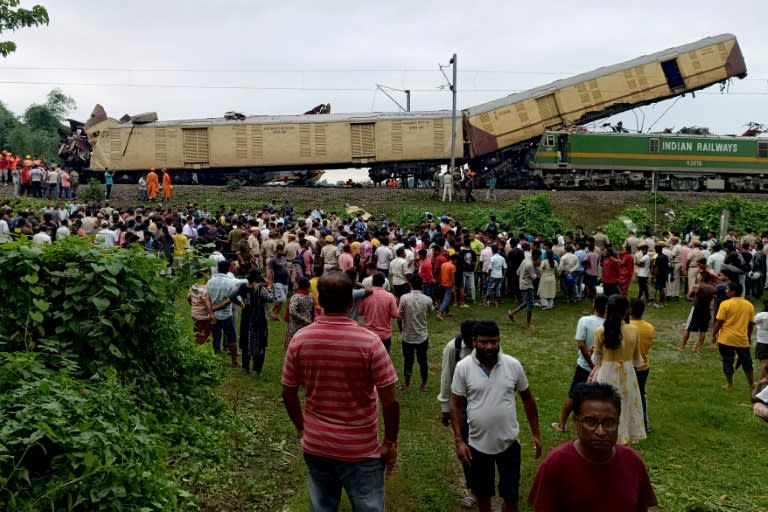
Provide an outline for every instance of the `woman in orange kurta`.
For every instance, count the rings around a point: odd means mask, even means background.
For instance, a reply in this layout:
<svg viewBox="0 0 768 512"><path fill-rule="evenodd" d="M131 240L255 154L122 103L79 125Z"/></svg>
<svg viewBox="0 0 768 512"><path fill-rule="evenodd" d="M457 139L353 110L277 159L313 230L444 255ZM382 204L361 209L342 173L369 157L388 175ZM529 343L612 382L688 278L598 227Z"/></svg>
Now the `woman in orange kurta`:
<svg viewBox="0 0 768 512"><path fill-rule="evenodd" d="M159 182L158 177L154 169L151 169L146 178L147 184L147 192L148 196L151 201L155 201L158 191L159 186Z"/></svg>
<svg viewBox="0 0 768 512"><path fill-rule="evenodd" d="M163 191L163 200L169 200L171 197L172 189L172 185L170 175L166 169L162 169Z"/></svg>

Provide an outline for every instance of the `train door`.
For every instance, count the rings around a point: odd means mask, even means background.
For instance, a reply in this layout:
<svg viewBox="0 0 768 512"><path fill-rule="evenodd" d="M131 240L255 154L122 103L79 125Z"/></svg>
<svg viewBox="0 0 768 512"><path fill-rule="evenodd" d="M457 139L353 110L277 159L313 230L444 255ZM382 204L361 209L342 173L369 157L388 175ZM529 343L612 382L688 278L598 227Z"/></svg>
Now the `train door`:
<svg viewBox="0 0 768 512"><path fill-rule="evenodd" d="M207 167L209 163L209 139L208 128L190 128L182 130L183 134L183 144L184 166L188 168L193 168L198 169L202 167Z"/></svg>
<svg viewBox="0 0 768 512"><path fill-rule="evenodd" d="M676 59L674 59L660 63L665 76L668 86L671 91L677 91L685 88L685 84Z"/></svg>
<svg viewBox="0 0 768 512"><path fill-rule="evenodd" d="M570 158L568 144L568 133L562 133L558 135L558 163L559 167L565 167L568 163Z"/></svg>
<svg viewBox="0 0 768 512"><path fill-rule="evenodd" d="M376 146L375 141L375 123L356 123L350 125L351 131L351 154L353 162L364 163L370 160L375 160L376 154L375 150Z"/></svg>

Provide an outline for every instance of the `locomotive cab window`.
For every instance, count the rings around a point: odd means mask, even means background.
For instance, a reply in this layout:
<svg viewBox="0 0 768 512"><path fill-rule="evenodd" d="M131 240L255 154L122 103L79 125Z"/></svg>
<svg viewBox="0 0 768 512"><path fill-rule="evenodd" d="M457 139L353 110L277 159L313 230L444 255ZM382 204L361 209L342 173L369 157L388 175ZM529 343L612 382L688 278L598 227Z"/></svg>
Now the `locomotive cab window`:
<svg viewBox="0 0 768 512"><path fill-rule="evenodd" d="M658 153L659 151L659 139L657 138L650 138L649 141L649 153Z"/></svg>
<svg viewBox="0 0 768 512"><path fill-rule="evenodd" d="M758 140L757 153L758 158L768 158L768 141L761 142L759 141Z"/></svg>
<svg viewBox="0 0 768 512"><path fill-rule="evenodd" d="M554 135L546 135L545 138L544 142L544 146L551 147L555 146L555 142Z"/></svg>

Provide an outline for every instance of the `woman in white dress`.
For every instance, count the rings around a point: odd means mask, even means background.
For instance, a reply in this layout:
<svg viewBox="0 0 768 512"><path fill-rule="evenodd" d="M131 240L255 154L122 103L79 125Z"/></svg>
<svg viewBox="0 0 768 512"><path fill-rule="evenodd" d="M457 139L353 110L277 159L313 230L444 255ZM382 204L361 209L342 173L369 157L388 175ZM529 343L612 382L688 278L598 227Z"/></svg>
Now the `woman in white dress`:
<svg viewBox="0 0 768 512"><path fill-rule="evenodd" d="M595 340L592 360L596 368L595 381L609 384L616 388L622 398L622 407L619 421L618 442L624 444L631 444L646 438L643 416L643 411L640 392L634 368L642 366L643 362L639 347L637 328L625 322L630 303L626 297L617 294L611 296L608 301L604 325L595 329Z"/></svg>
<svg viewBox="0 0 768 512"><path fill-rule="evenodd" d="M539 267L540 282L538 291L543 310L551 310L554 306L554 300L557 288L557 267L554 258L554 252L550 249L546 251L546 256L542 261Z"/></svg>

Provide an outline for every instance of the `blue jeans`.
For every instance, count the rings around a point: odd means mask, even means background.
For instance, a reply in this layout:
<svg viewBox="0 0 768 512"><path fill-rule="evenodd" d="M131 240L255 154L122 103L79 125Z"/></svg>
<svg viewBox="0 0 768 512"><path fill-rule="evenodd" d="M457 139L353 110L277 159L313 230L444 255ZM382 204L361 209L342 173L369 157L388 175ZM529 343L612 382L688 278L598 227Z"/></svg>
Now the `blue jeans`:
<svg viewBox="0 0 768 512"><path fill-rule="evenodd" d="M465 292L465 302L467 297L471 297L472 302L476 300L475 283L475 272L463 272L463 281Z"/></svg>
<svg viewBox="0 0 768 512"><path fill-rule="evenodd" d="M335 512L339 509L342 487L346 490L354 512L384 512L384 466L380 459L369 459L358 462L349 462L336 460L304 453L304 458L307 465L311 512Z"/></svg>
<svg viewBox="0 0 768 512"><path fill-rule="evenodd" d="M217 319L215 323L211 324L214 351L220 351L221 347L222 333L226 339L226 344L227 346L236 344L236 336L234 318L230 316L229 318L223 320Z"/></svg>
<svg viewBox="0 0 768 512"><path fill-rule="evenodd" d="M574 278L575 298L582 298L582 287L584 275L584 271L577 270L572 273Z"/></svg>
<svg viewBox="0 0 768 512"><path fill-rule="evenodd" d="M439 308L439 313L447 313L452 300L452 286L442 286L443 291L444 293L442 302Z"/></svg>

